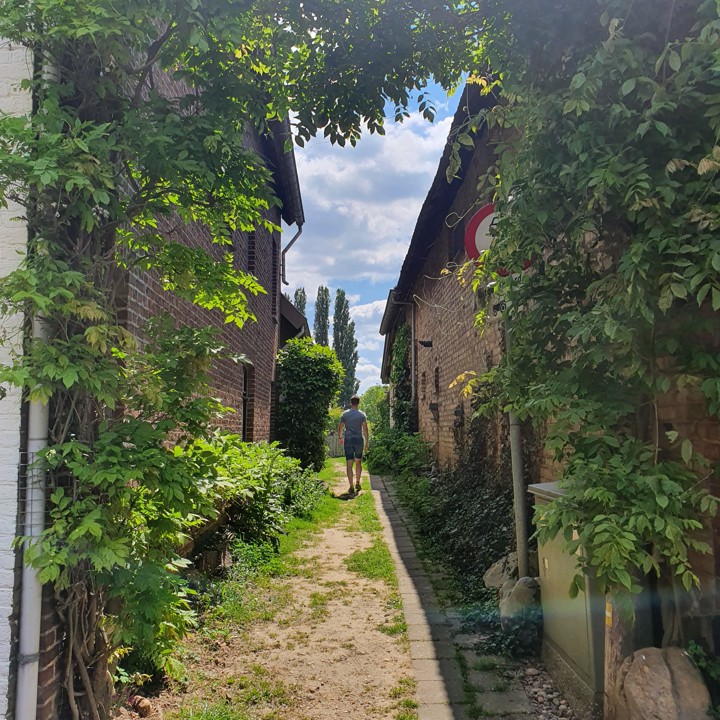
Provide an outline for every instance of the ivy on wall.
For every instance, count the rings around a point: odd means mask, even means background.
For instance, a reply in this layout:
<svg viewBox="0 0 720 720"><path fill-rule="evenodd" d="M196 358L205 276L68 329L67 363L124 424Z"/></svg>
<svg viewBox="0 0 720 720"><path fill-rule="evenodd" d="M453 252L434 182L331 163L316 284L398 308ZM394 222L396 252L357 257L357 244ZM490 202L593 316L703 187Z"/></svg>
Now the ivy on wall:
<svg viewBox="0 0 720 720"><path fill-rule="evenodd" d="M392 348L390 381L393 392L391 403L391 415L394 428L400 432L409 433L415 431L415 409L412 394L412 384L410 354L413 350L411 346L411 330L409 325L403 324L398 328Z"/></svg>
<svg viewBox="0 0 720 720"><path fill-rule="evenodd" d="M691 438L665 425L660 406L668 393L690 393L704 400L711 415L720 414L720 363L717 312L720 308L720 145L720 16L717 3L683 0L659 4L651 0L568 0L539 8L513 1L488 4L488 36L483 52L489 66L503 71L473 78L490 92L497 92L501 103L463 128L468 137L484 121L497 139L497 163L482 180L482 192L495 191L499 212L493 244L476 279L480 283L491 277L506 301L511 347L499 366L483 378L500 391L495 408L513 408L518 415L548 427L547 449L560 464L566 495L537 515L540 541L563 535L571 551L582 545L581 568L593 567L603 591L640 591L639 578L650 573L659 576L676 611L682 606L682 594L700 582L691 562L693 553L710 551L701 534L718 501L706 491L716 471L695 449ZM678 642L680 633L672 631L664 641ZM579 575L570 591L577 592L583 580Z"/></svg>

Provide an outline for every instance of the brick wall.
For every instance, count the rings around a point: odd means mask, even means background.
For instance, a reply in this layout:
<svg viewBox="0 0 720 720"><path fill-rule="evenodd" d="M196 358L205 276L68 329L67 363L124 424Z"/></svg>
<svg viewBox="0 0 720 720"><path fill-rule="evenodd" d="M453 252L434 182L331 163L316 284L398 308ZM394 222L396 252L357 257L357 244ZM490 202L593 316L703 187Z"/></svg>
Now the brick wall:
<svg viewBox="0 0 720 720"><path fill-rule="evenodd" d="M127 290L127 323L130 330L141 338L147 318L169 312L179 323L191 326L212 325L219 329L221 341L232 355L246 355L253 365L248 372L242 366L228 360L216 361L211 373L214 394L227 406L235 410L220 421L221 427L242 435L249 441L269 440L273 438L272 415L274 392L275 360L278 350L279 332L280 260L280 237L260 227L254 233L236 233L233 239L234 268L254 274L268 294L248 297L250 307L258 322L247 322L241 330L231 324L225 324L222 313L205 311L163 290L157 276L152 273L133 273L129 279ZM158 228L172 239L194 247L202 247L218 258L230 248L214 244L207 229L199 223L183 225L177 218L159 220ZM186 87L167 74L156 76L156 86L166 97L175 97L186 92ZM246 132L246 145L262 155L262 145L255 133ZM280 226L280 213L277 208L265 213L265 217ZM247 425L243 434L242 417L247 417ZM243 414L244 394L246 405ZM246 377L248 388L244 387Z"/></svg>
<svg viewBox="0 0 720 720"><path fill-rule="evenodd" d="M454 273L442 273L447 269L453 270L467 261L464 246L465 219L469 219L477 208L477 178L490 161L487 147L478 149L468 167L465 179L447 216L460 221L453 227L445 226L432 243L430 254L413 286L413 298L416 308L416 363L419 430L424 439L432 443L435 458L443 467L455 461L458 451L467 441L467 430L472 412L468 399L461 396L462 385L449 388L454 379L466 371L484 372L498 362L502 349L502 333L498 317L492 313L492 304L498 300L488 291L474 292L470 283L462 284ZM501 446L500 437L503 429L501 420L494 425L495 442L488 442L488 453L498 453ZM483 308L487 313L488 321L482 336L475 326L475 315ZM432 347L424 347L418 341L432 341ZM409 309L405 321L410 322Z"/></svg>
<svg viewBox="0 0 720 720"><path fill-rule="evenodd" d="M271 291L279 294L279 240L263 229L251 235L237 234L234 244L234 265L236 269L248 271L254 265L254 273L268 293L247 299L258 322L247 322L243 328L224 323L224 317L219 311L206 311L163 290L156 273L133 273L129 278L127 292L127 325L131 331L141 337L148 318L165 313L172 315L178 323L192 326L211 325L219 329L221 341L231 354L245 354L253 364L246 373L241 365L229 360L216 361L211 371L213 392L227 406L235 410L220 421L221 427L242 434L244 375L248 379L246 415L247 419L246 438L250 440L267 440L271 438L271 409L273 401L272 387L278 344L279 322ZM172 239L194 246L204 247L217 256L228 248L213 245L207 230L200 225L178 226L165 221L158 226ZM255 245L254 263L250 262L248 255L252 253ZM271 219L279 223L279 216Z"/></svg>
<svg viewBox="0 0 720 720"><path fill-rule="evenodd" d="M16 618L13 609L16 557L11 545L15 535L18 506L18 465L21 446L21 395L16 389L8 388L7 394L0 402L0 717L6 717L8 710L8 695L10 687L11 663ZM31 112L31 99L28 93L18 89L20 81L32 76L32 57L25 49L0 41L0 112L22 115ZM12 204L0 210L0 241L2 248L0 255L0 276L4 276L16 268L21 260L19 253L27 249L27 228L23 218L23 209ZM2 331L11 335L11 345L0 346L0 362L8 362L11 347L20 348L23 318L15 317L3 320Z"/></svg>

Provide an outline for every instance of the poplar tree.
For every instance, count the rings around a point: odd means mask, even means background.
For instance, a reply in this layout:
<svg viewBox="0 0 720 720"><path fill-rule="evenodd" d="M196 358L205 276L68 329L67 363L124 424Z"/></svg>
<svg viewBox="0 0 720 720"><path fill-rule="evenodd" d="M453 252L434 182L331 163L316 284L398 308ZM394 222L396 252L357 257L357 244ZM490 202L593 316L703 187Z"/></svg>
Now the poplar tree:
<svg viewBox="0 0 720 720"><path fill-rule="evenodd" d="M330 298L330 293L328 288L321 285L318 289L315 307L313 334L316 343L320 345L329 346L329 320Z"/></svg>
<svg viewBox="0 0 720 720"><path fill-rule="evenodd" d="M305 315L307 297L305 292L304 287L300 287L295 290L293 303L296 308L301 314Z"/></svg>
<svg viewBox="0 0 720 720"><path fill-rule="evenodd" d="M358 361L357 344L355 336L355 323L350 317L349 306L344 289L338 289L336 293L333 321L333 348L345 371L345 376L339 397L339 402L343 407L349 404L351 396L355 394L359 387L359 381L356 380L355 373Z"/></svg>

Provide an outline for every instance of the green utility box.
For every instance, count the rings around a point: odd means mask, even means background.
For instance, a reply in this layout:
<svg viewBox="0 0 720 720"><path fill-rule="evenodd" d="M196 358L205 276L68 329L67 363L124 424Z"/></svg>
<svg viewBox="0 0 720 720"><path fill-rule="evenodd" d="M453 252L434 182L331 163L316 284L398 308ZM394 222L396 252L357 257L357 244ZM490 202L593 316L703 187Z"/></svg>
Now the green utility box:
<svg viewBox="0 0 720 720"><path fill-rule="evenodd" d="M567 594L572 580L577 573L576 558L565 549L563 538L559 536L554 540L538 547L539 578L543 613L543 660L551 675L569 701L576 715L584 720L595 720L602 718L604 689L604 661L605 597L598 593L591 578L586 576L585 591L572 598ZM536 507L547 503L563 494L555 482L530 485L528 490L534 495Z"/></svg>

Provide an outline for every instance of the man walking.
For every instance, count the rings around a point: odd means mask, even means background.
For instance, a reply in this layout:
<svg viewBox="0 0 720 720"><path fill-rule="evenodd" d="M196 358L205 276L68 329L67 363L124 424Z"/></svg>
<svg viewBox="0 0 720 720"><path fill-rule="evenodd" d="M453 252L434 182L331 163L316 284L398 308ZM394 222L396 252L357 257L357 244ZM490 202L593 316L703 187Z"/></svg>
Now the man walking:
<svg viewBox="0 0 720 720"><path fill-rule="evenodd" d="M364 447L369 447L369 435L366 417L365 413L359 410L360 397L354 394L351 398L351 407L342 414L338 427L338 434L341 444L344 443L347 471L347 476L349 483L349 494L360 491L361 487L362 458ZM353 463L355 467L355 483L353 486Z"/></svg>

